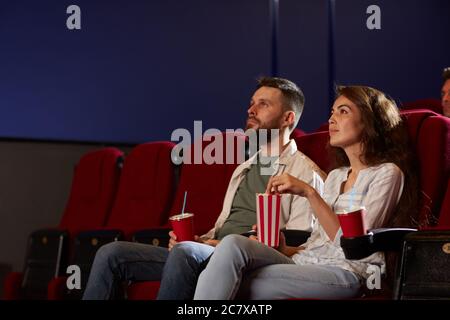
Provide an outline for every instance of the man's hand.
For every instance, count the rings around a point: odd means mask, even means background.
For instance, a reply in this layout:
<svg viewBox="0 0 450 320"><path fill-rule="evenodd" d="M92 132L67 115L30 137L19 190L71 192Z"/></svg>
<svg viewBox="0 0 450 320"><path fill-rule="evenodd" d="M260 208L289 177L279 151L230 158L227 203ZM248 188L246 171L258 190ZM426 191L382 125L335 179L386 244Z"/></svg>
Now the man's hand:
<svg viewBox="0 0 450 320"><path fill-rule="evenodd" d="M258 241L258 239L257 235L251 235L250 234L249 239ZM257 231L257 225L255 224L256 225L252 225L252 231L253 229L256 233Z"/></svg>
<svg viewBox="0 0 450 320"><path fill-rule="evenodd" d="M178 243L176 240L177 238L174 232L172 230L168 232L170 237L168 247L169 252L173 247L174 246Z"/></svg>
<svg viewBox="0 0 450 320"><path fill-rule="evenodd" d="M220 241L221 240L208 239L202 238L197 235L194 235L194 241L197 242L202 243L213 246L214 248ZM170 238L168 246L168 251L172 250L173 246L174 246L179 242L175 241L177 240L176 234L171 230L169 233Z"/></svg>

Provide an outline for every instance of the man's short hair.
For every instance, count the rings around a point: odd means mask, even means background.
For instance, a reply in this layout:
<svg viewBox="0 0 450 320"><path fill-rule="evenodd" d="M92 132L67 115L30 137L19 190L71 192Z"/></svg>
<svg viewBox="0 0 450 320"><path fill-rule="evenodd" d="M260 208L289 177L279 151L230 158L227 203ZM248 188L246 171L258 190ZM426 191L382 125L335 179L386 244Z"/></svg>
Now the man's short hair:
<svg viewBox="0 0 450 320"><path fill-rule="evenodd" d="M448 80L450 80L450 67L446 67L448 68L444 68L442 76L443 76L443 79L444 83Z"/></svg>
<svg viewBox="0 0 450 320"><path fill-rule="evenodd" d="M279 89L282 93L283 101L283 106L286 111L294 111L295 115L295 119L293 125L288 129L292 132L297 125L303 111L305 99L302 90L294 83L286 79L274 77L262 77L257 80L257 89L264 87L270 87Z"/></svg>

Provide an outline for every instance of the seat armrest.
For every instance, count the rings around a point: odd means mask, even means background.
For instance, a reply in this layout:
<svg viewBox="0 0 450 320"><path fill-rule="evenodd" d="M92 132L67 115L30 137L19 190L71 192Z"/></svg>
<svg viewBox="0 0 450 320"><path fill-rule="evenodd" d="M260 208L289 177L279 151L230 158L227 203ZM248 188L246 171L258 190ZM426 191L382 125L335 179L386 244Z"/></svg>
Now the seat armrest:
<svg viewBox="0 0 450 320"><path fill-rule="evenodd" d="M109 229L105 230L99 230L83 231L78 234L75 239L74 256L73 262L81 267L84 265L90 265L94 259L96 251L102 246L108 243L116 241L123 240L123 231L116 229Z"/></svg>
<svg viewBox="0 0 450 320"><path fill-rule="evenodd" d="M311 232L302 230L286 229L282 229L281 231L284 235L286 239L286 244L289 246L299 246L307 241L311 234Z"/></svg>
<svg viewBox="0 0 450 320"><path fill-rule="evenodd" d="M312 233L307 231L302 230L286 229L281 229L280 231L284 234L286 241L286 245L290 246L294 246L296 247L306 242L309 237ZM252 235L256 237L257 233L254 229L249 231L241 234L242 235L248 237Z"/></svg>
<svg viewBox="0 0 450 320"><path fill-rule="evenodd" d="M132 237L132 241L142 243L149 244L162 247L168 247L169 239L170 239L169 234L170 228L156 228L152 229L147 229L138 231L134 233Z"/></svg>
<svg viewBox="0 0 450 320"><path fill-rule="evenodd" d="M357 260L365 258L378 251L401 251L403 245L404 237L411 232L416 232L418 229L406 228L381 228L379 229L373 229L369 231L367 235L356 237L347 238L342 236L340 240L340 244L347 259L353 260Z"/></svg>

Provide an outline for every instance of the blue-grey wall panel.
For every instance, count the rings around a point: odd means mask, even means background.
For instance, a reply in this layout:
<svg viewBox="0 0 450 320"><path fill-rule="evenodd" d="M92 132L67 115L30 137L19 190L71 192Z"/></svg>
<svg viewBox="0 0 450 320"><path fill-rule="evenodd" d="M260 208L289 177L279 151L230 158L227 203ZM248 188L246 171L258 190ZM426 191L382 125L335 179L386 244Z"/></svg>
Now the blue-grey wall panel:
<svg viewBox="0 0 450 320"><path fill-rule="evenodd" d="M0 6L0 137L127 142L169 139L172 130L179 127L192 128L193 120L203 120L205 126L222 129L242 127L249 97L253 90L256 76L270 73L269 2L260 0L188 0L131 0L25 1L4 1ZM66 9L71 3L81 7L81 30L71 31L66 28Z"/></svg>
<svg viewBox="0 0 450 320"><path fill-rule="evenodd" d="M421 98L439 97L442 80L441 76L443 68L450 65L450 21L449 17L450 9L450 1L446 0L337 0L336 5L336 66L338 82L352 84L367 84L378 88L388 93L399 102L404 102ZM378 5L381 10L381 30L368 30L366 26L366 20L369 15L366 12L367 7L373 4Z"/></svg>
<svg viewBox="0 0 450 320"><path fill-rule="evenodd" d="M322 122L326 121L329 114L328 83L329 79L328 52L328 33L327 0L282 0L280 4L279 52L280 75L293 80L301 87L305 95L305 109L298 127L308 132L316 129Z"/></svg>

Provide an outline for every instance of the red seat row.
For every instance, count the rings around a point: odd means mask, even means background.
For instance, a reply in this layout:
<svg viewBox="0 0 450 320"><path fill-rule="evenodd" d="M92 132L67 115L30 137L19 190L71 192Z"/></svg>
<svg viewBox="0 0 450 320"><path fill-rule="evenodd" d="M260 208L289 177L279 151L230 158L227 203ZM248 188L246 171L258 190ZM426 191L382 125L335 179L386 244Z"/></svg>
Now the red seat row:
<svg viewBox="0 0 450 320"><path fill-rule="evenodd" d="M181 211L185 191L189 191L185 211L195 213L195 232L202 235L211 228L220 212L230 177L237 165L236 161L232 164L188 164L174 165L170 157L175 145L170 142L152 142L136 146L124 160L122 152L113 148L107 148L87 154L81 158L75 170L70 197L59 227L51 229L39 230L30 236L24 272L8 274L5 284L5 299L29 298L48 299L80 298L82 290L69 290L66 285L66 265L75 264L81 266L83 288L95 253L102 244L116 240L138 241L158 245L167 245L168 217ZM407 124L413 150L418 163L422 195L419 225L423 227L438 226L442 229L450 229L450 183L448 178L450 170L450 120L429 110L414 110L401 112ZM327 149L328 133L324 131L310 134L300 134L293 136L300 150L312 159L323 169L328 172L331 165ZM159 287L159 282L143 282L129 285L126 292L128 299L153 299ZM231 134L222 134L202 143L202 152L213 141L221 139L224 146ZM236 147L245 142L245 136L232 134ZM239 158L238 149L228 150L225 146L224 161L232 150L235 161Z"/></svg>

